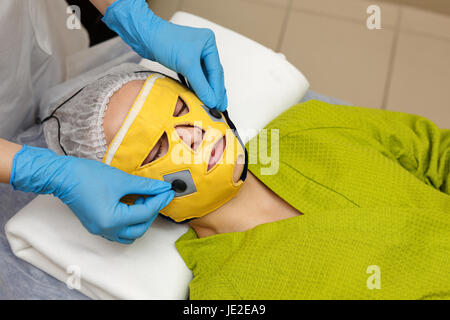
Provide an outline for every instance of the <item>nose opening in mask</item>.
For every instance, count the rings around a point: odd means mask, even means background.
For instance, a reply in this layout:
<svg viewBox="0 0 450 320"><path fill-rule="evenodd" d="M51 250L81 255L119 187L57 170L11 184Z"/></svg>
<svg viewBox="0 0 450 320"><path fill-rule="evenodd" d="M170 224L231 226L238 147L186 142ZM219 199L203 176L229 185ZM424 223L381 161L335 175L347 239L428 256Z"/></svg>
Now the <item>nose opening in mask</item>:
<svg viewBox="0 0 450 320"><path fill-rule="evenodd" d="M191 124L180 124L182 125L177 125L174 127L177 134L182 141L193 150L196 151L197 149L201 144L205 136L205 132L202 128L195 126Z"/></svg>
<svg viewBox="0 0 450 320"><path fill-rule="evenodd" d="M221 159L226 146L226 139L224 135L222 138L217 141L212 149L209 159L207 170L208 172L214 168Z"/></svg>

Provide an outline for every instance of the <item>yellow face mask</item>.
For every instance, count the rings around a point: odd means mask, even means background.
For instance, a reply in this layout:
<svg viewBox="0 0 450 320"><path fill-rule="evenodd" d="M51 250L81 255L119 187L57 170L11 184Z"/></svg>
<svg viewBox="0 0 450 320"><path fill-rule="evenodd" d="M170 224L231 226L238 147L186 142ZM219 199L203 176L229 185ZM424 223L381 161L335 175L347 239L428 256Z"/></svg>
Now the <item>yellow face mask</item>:
<svg viewBox="0 0 450 320"><path fill-rule="evenodd" d="M131 174L154 179L163 180L172 184L175 196L171 203L160 212L178 222L188 219L201 217L215 210L233 198L241 188L247 172L247 152L226 112L222 113L204 106L194 93L173 79L152 73L146 81L122 125L110 145L104 157L103 162ZM194 149L183 141L176 131L176 127L186 125L201 129L203 133L201 143ZM166 154L147 164L142 165L162 136L168 140L168 150ZM219 140L224 141L223 153L219 161L213 167L207 168ZM238 182L233 182L233 173L237 160L245 159L244 170ZM186 114L179 116L174 115L175 107L179 98L184 102L188 110ZM136 195L122 200L127 203L135 203Z"/></svg>

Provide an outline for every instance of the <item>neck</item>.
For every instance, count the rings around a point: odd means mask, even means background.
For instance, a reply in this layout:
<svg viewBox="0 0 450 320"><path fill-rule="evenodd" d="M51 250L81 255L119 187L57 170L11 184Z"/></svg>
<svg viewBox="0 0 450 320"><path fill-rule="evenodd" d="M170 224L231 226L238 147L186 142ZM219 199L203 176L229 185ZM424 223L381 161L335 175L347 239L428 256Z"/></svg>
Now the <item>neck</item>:
<svg viewBox="0 0 450 320"><path fill-rule="evenodd" d="M205 216L197 219L191 220L189 224L194 230L200 238L222 233L235 232L241 232L251 229L260 224L271 222L295 216L298 212L274 193L259 180L249 171L245 182L236 196L231 200L216 210Z"/></svg>

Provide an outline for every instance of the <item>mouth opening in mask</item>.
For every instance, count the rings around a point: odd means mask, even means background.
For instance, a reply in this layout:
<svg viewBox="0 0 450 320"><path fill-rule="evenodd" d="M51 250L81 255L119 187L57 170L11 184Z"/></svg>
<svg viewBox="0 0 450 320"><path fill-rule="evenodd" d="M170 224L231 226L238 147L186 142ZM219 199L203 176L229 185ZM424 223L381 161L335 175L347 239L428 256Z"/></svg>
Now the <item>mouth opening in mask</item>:
<svg viewBox="0 0 450 320"><path fill-rule="evenodd" d="M210 171L220 160L222 156L226 146L226 140L224 135L221 139L216 142L211 152L210 156L207 170Z"/></svg>

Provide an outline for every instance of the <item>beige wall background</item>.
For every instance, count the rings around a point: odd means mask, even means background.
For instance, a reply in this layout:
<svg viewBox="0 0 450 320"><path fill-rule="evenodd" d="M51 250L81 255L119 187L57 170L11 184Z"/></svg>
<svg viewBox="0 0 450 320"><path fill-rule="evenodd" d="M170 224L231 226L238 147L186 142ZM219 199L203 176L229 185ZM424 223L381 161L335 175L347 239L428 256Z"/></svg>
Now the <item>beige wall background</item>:
<svg viewBox="0 0 450 320"><path fill-rule="evenodd" d="M420 9L437 12L438 13L450 15L450 9L449 0L382 0L384 1L391 2L397 4L407 5L415 7Z"/></svg>
<svg viewBox="0 0 450 320"><path fill-rule="evenodd" d="M156 13L167 19L178 10L186 11L203 17L243 34L278 52L282 52L310 81L312 90L347 101L356 105L419 114L431 119L441 127L450 128L450 13L450 0L386 0L380 1L358 0L149 0L150 6ZM366 25L368 5L377 4L381 10L381 30L369 30Z"/></svg>

